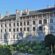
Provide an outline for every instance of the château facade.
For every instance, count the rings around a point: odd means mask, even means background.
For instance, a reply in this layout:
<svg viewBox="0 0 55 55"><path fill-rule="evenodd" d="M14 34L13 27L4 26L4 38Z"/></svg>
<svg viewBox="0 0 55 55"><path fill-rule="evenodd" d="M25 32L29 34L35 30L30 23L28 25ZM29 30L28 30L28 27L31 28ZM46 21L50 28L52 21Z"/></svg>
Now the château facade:
<svg viewBox="0 0 55 55"><path fill-rule="evenodd" d="M19 33L23 33L23 37L24 39L26 35L25 34L29 35L30 34L34 36L38 36L37 37L42 35L43 37L48 34L51 33L55 35L55 7L51 7L51 8L42 9L38 10L30 11L27 9L23 11L16 10L16 14L12 14L6 13L8 14L1 19L0 20L0 44L6 44L7 41L9 43L7 44L12 44L16 43L19 38L20 38Z"/></svg>

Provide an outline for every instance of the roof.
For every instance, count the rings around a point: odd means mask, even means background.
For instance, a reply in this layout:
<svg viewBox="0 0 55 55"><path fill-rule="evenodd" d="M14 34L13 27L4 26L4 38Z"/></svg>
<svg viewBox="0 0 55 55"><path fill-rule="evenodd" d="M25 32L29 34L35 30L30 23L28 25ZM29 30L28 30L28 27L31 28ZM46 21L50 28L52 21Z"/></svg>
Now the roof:
<svg viewBox="0 0 55 55"><path fill-rule="evenodd" d="M50 7L52 8L48 8L37 10L31 11L30 10L29 15L22 15L21 17L29 16L39 14L41 14L45 12L55 12L55 7ZM11 15L3 17L0 21L13 19L16 19L16 14L11 14Z"/></svg>
<svg viewBox="0 0 55 55"><path fill-rule="evenodd" d="M47 8L38 10L32 11L29 13L32 15L38 14L46 12L54 12L55 11L55 7L50 7L52 8Z"/></svg>
<svg viewBox="0 0 55 55"><path fill-rule="evenodd" d="M0 21L9 20L13 19L14 21L16 19L16 15L15 14L11 14L13 15L5 16L0 20Z"/></svg>

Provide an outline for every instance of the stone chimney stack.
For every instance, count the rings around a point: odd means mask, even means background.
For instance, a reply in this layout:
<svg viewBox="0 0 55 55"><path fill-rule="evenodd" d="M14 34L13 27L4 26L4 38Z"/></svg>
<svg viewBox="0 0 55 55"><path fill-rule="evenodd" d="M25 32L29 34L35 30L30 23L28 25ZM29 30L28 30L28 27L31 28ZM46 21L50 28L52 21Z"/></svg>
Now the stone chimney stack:
<svg viewBox="0 0 55 55"><path fill-rule="evenodd" d="M26 8L23 12L23 14L29 15L29 10L27 9Z"/></svg>
<svg viewBox="0 0 55 55"><path fill-rule="evenodd" d="M18 10L16 10L16 19L19 19L20 16L22 16L22 11Z"/></svg>
<svg viewBox="0 0 55 55"><path fill-rule="evenodd" d="M21 16L22 15L22 11L18 10L16 10L16 15Z"/></svg>
<svg viewBox="0 0 55 55"><path fill-rule="evenodd" d="M29 10L27 8L25 11L27 14L28 16L29 14Z"/></svg>

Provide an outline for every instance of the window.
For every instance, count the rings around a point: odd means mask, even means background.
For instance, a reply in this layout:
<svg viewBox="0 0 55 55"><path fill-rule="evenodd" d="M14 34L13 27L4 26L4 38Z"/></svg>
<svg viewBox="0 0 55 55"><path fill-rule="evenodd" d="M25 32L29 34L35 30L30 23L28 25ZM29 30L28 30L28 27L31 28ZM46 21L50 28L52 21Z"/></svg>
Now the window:
<svg viewBox="0 0 55 55"><path fill-rule="evenodd" d="M34 14L32 17L33 18L35 18Z"/></svg>
<svg viewBox="0 0 55 55"><path fill-rule="evenodd" d="M19 26L19 23L17 23L17 26Z"/></svg>
<svg viewBox="0 0 55 55"><path fill-rule="evenodd" d="M20 26L22 26L22 22L20 22Z"/></svg>
<svg viewBox="0 0 55 55"><path fill-rule="evenodd" d="M11 21L11 19L8 20Z"/></svg>
<svg viewBox="0 0 55 55"><path fill-rule="evenodd" d="M13 36L13 39L15 39L15 33Z"/></svg>
<svg viewBox="0 0 55 55"><path fill-rule="evenodd" d="M29 31L29 27L27 27L27 31Z"/></svg>
<svg viewBox="0 0 55 55"><path fill-rule="evenodd" d="M46 14L43 14L43 17L46 17Z"/></svg>
<svg viewBox="0 0 55 55"><path fill-rule="evenodd" d="M1 31L2 33L2 28Z"/></svg>
<svg viewBox="0 0 55 55"><path fill-rule="evenodd" d="M26 28L24 28L24 31L26 31Z"/></svg>
<svg viewBox="0 0 55 55"><path fill-rule="evenodd" d="M9 32L11 32L11 29L9 29Z"/></svg>
<svg viewBox="0 0 55 55"><path fill-rule="evenodd" d="M18 32L18 27L17 30Z"/></svg>
<svg viewBox="0 0 55 55"><path fill-rule="evenodd" d="M50 23L53 23L53 19L50 19Z"/></svg>
<svg viewBox="0 0 55 55"><path fill-rule="evenodd" d="M24 24L25 25L26 25L25 21Z"/></svg>
<svg viewBox="0 0 55 55"><path fill-rule="evenodd" d="M2 28L2 23L1 26Z"/></svg>
<svg viewBox="0 0 55 55"><path fill-rule="evenodd" d="M34 26L35 25L35 21L33 21Z"/></svg>
<svg viewBox="0 0 55 55"><path fill-rule="evenodd" d="M42 20L39 20L39 24L42 24Z"/></svg>
<svg viewBox="0 0 55 55"><path fill-rule="evenodd" d="M29 21L27 21L27 25L29 25Z"/></svg>
<svg viewBox="0 0 55 55"><path fill-rule="evenodd" d="M22 31L22 28L20 28L20 31Z"/></svg>
<svg viewBox="0 0 55 55"><path fill-rule="evenodd" d="M15 29L12 30L15 32Z"/></svg>
<svg viewBox="0 0 55 55"><path fill-rule="evenodd" d="M15 27L15 22L14 25Z"/></svg>
<svg viewBox="0 0 55 55"><path fill-rule="evenodd" d="M41 17L43 15L39 14L38 17Z"/></svg>
<svg viewBox="0 0 55 55"><path fill-rule="evenodd" d="M11 23L10 22L9 27L11 27Z"/></svg>
<svg viewBox="0 0 55 55"><path fill-rule="evenodd" d="M47 20L45 18L44 20L44 24L47 24Z"/></svg>
<svg viewBox="0 0 55 55"><path fill-rule="evenodd" d="M29 16L27 16L26 19L29 19Z"/></svg>
<svg viewBox="0 0 55 55"><path fill-rule="evenodd" d="M5 31L6 33L6 28Z"/></svg>
<svg viewBox="0 0 55 55"><path fill-rule="evenodd" d="M22 17L19 18L22 20Z"/></svg>
<svg viewBox="0 0 55 55"><path fill-rule="evenodd" d="M35 31L35 27L33 27L33 31Z"/></svg>
<svg viewBox="0 0 55 55"><path fill-rule="evenodd" d="M8 27L6 25L5 23L5 27Z"/></svg>
<svg viewBox="0 0 55 55"><path fill-rule="evenodd" d="M42 30L42 26L41 27L40 25L39 30Z"/></svg>
<svg viewBox="0 0 55 55"><path fill-rule="evenodd" d="M53 30L53 26L50 26L50 30Z"/></svg>

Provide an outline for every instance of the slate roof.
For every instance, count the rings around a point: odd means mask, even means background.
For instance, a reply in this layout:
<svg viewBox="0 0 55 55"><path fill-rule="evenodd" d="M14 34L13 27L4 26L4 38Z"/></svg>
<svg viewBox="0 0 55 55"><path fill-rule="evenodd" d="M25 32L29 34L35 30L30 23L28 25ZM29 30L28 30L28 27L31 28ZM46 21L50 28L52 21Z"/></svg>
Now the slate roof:
<svg viewBox="0 0 55 55"><path fill-rule="evenodd" d="M38 14L46 12L54 12L55 11L55 7L51 7L53 8L47 8L38 10L32 11L29 13L32 15Z"/></svg>
<svg viewBox="0 0 55 55"><path fill-rule="evenodd" d="M31 11L30 10L29 15L22 15L21 17L29 16L38 14L42 14L44 12L55 12L55 7L50 8L42 9L39 10ZM14 14L7 16L3 17L0 21L13 19L16 19L16 14Z"/></svg>
<svg viewBox="0 0 55 55"><path fill-rule="evenodd" d="M16 15L15 14L11 14L13 15L5 16L0 20L0 21L11 20L11 19L15 20L16 19Z"/></svg>

